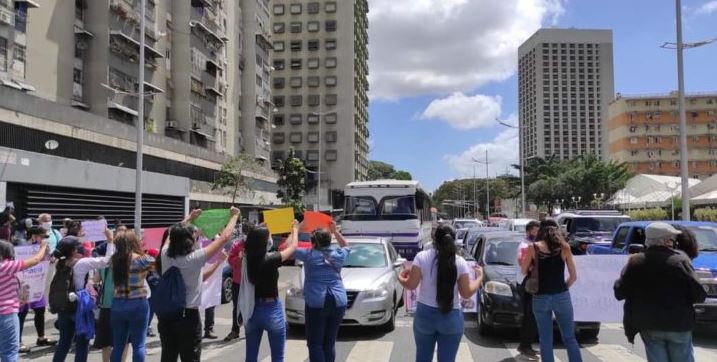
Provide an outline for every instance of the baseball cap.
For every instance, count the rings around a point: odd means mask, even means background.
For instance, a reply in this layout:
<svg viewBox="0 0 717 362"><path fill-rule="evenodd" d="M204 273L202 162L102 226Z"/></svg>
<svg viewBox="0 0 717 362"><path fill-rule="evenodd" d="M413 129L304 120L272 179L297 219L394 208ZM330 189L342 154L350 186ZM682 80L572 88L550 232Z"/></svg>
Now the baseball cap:
<svg viewBox="0 0 717 362"><path fill-rule="evenodd" d="M667 223L663 222L655 222L649 224L645 229L645 235L647 240L662 239L682 234L681 230L678 230L671 225Z"/></svg>

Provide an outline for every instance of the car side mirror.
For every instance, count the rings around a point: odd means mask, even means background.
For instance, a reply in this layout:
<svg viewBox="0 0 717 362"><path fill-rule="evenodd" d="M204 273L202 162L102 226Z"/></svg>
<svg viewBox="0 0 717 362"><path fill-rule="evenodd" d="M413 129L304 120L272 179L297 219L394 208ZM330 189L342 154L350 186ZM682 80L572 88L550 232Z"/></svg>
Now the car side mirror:
<svg viewBox="0 0 717 362"><path fill-rule="evenodd" d="M568 234L567 225L563 224L564 225L560 225L559 228L560 232L564 235L562 236L567 236Z"/></svg>
<svg viewBox="0 0 717 362"><path fill-rule="evenodd" d="M399 258L394 261L393 266L394 268L398 267L402 267L406 261L407 260L403 258Z"/></svg>
<svg viewBox="0 0 717 362"><path fill-rule="evenodd" d="M631 254L635 254L644 252L645 248L645 246L640 244L630 244L628 248L628 253Z"/></svg>

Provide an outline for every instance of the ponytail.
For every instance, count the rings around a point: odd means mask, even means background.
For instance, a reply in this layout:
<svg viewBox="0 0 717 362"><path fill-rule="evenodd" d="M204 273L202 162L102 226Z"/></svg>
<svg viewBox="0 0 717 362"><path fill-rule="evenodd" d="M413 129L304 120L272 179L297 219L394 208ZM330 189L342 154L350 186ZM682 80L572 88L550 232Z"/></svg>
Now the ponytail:
<svg viewBox="0 0 717 362"><path fill-rule="evenodd" d="M455 286L457 279L456 254L455 231L450 225L440 225L434 234L434 238L438 271L437 272L437 286L436 301L441 312L445 314L452 311L455 291Z"/></svg>

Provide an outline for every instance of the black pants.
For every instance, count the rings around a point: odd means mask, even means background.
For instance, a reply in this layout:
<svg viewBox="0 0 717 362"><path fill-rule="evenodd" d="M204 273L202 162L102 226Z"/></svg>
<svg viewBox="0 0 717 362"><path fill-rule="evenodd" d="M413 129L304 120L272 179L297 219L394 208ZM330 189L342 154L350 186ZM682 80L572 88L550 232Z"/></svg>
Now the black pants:
<svg viewBox="0 0 717 362"><path fill-rule="evenodd" d="M214 327L215 321L215 307L211 307L206 309L205 310L204 329L205 333L212 332Z"/></svg>
<svg viewBox="0 0 717 362"><path fill-rule="evenodd" d="M168 317L158 318L158 329L160 336L162 350L161 351L161 362L176 362L179 357L182 362L199 362L201 358L202 325L198 309L185 309L182 314L172 317Z"/></svg>
<svg viewBox="0 0 717 362"><path fill-rule="evenodd" d="M521 300L523 308L523 315L520 333L520 348L530 348L533 342L535 342L537 337L537 327L532 306L533 296L524 290L525 280L518 288L521 296Z"/></svg>
<svg viewBox="0 0 717 362"><path fill-rule="evenodd" d="M233 306L232 317L233 321L232 326L232 332L239 333L240 327L243 323L242 316L238 312L238 301L240 290L240 284L236 283L232 283L232 300Z"/></svg>
<svg viewBox="0 0 717 362"><path fill-rule="evenodd" d="M44 338L45 334L45 307L41 307L39 308L33 308L34 314L34 325L36 329L38 338ZM23 326L27 315L29 311L27 311L18 313L20 330L19 328L20 343L22 343Z"/></svg>

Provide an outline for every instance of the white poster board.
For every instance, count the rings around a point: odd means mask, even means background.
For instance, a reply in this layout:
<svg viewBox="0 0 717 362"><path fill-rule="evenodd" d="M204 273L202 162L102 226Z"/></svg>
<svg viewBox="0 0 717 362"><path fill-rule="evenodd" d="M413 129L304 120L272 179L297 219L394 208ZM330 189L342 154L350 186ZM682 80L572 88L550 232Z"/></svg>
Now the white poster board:
<svg viewBox="0 0 717 362"><path fill-rule="evenodd" d="M84 233L83 240L91 241L95 242L99 241L103 241L107 238L104 233L107 227L107 221L103 219L101 220L86 220L81 222L82 228Z"/></svg>
<svg viewBox="0 0 717 362"><path fill-rule="evenodd" d="M628 259L629 255L586 255L574 257L577 274L577 281L570 289L575 321L613 323L623 322L623 301L617 301L614 296L613 287Z"/></svg>
<svg viewBox="0 0 717 362"><path fill-rule="evenodd" d="M201 299L201 309L203 310L221 304L222 282L222 276L224 267L228 264L224 261L207 280L202 282ZM209 268L211 264L206 264L204 268Z"/></svg>
<svg viewBox="0 0 717 362"><path fill-rule="evenodd" d="M25 270L17 275L21 285L20 292L25 293L28 297L28 302L35 302L40 300L44 294L49 264L49 261L43 261L33 267ZM19 246L15 247L15 255L17 260L28 260L38 252L40 245L29 245L27 246Z"/></svg>

